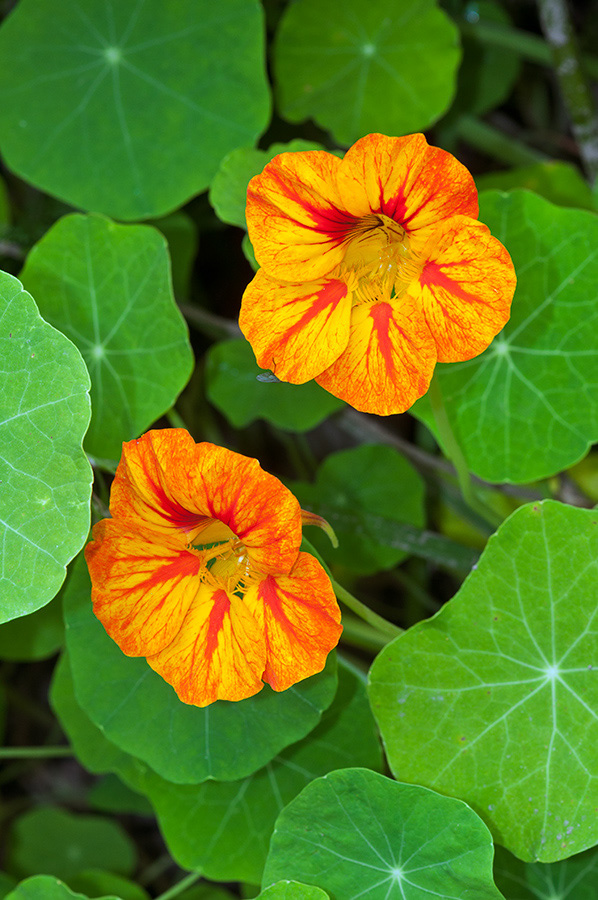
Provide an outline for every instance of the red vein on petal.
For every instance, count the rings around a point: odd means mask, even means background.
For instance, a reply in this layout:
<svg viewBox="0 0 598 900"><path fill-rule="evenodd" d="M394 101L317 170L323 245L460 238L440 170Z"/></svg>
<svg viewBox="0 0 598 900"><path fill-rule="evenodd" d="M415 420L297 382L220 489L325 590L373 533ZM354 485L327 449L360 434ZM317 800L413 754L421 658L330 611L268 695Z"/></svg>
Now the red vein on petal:
<svg viewBox="0 0 598 900"><path fill-rule="evenodd" d="M430 288L439 287L444 289L459 299L469 303L478 303L488 306L488 302L481 297L467 292L460 283L450 278L443 272L440 264L432 262L427 262L420 276L420 284ZM453 266L458 263L452 263Z"/></svg>
<svg viewBox="0 0 598 900"><path fill-rule="evenodd" d="M348 289L345 283L337 279L328 281L319 291L307 296L305 299L315 298L311 307L291 326L285 332L288 337L301 330L308 323L315 318L328 307L328 313L325 320L328 321L340 301L347 295ZM293 306L296 301L292 300L284 304L284 306Z"/></svg>
<svg viewBox="0 0 598 900"><path fill-rule="evenodd" d="M223 625L224 619L230 608L230 601L226 593L223 589L217 589L212 596L213 606L209 616L205 648L205 656L209 663L218 645L218 637Z"/></svg>

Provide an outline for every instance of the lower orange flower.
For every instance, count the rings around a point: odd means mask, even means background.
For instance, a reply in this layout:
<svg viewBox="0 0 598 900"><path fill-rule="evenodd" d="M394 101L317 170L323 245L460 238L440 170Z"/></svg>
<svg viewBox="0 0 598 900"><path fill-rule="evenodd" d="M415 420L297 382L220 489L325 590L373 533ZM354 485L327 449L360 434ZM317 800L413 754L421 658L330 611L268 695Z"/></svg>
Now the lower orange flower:
<svg viewBox="0 0 598 900"><path fill-rule="evenodd" d="M94 612L110 635L128 656L145 656L150 666L172 685L182 701L203 707L218 699L241 700L259 692L265 682L278 692L322 670L328 654L336 645L341 634L340 613L329 578L312 555L300 551L302 515L297 499L277 479L262 470L257 461L209 443L196 444L182 428L149 432L140 439L125 443L111 492L111 518L97 523L85 553L91 576Z"/></svg>

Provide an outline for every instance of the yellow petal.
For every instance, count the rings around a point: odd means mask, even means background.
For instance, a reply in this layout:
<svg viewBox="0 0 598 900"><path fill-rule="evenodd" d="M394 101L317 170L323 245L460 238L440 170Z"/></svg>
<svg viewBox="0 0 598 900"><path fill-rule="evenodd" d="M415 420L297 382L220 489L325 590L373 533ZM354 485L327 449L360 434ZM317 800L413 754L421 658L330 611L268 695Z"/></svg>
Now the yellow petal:
<svg viewBox="0 0 598 900"><path fill-rule="evenodd" d="M204 584L188 611L177 635L160 653L148 658L149 665L173 686L182 702L203 707L219 699L237 701L254 695L263 688L262 678L266 655L263 631L243 602L237 596Z"/></svg>
<svg viewBox="0 0 598 900"><path fill-rule="evenodd" d="M298 384L307 382L330 366L346 347L348 341L351 301L346 284L337 278L302 284L290 284L270 278L262 268L256 275L245 291L239 321L242 332L251 344L258 363L263 368L270 369L282 380Z"/></svg>
<svg viewBox="0 0 598 900"><path fill-rule="evenodd" d="M419 307L405 295L398 300L364 303L357 306L352 311L350 336L347 349L331 367L316 378L317 382L328 391L362 411L384 415L403 412L427 391L436 361L436 347Z"/></svg>

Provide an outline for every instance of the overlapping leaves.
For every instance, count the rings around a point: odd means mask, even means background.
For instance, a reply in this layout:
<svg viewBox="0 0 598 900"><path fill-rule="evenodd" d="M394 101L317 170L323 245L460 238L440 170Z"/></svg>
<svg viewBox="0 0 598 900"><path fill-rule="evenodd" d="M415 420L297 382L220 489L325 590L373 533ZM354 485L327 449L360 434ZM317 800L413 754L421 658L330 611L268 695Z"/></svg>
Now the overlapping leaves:
<svg viewBox="0 0 598 900"><path fill-rule="evenodd" d="M23 281L39 298L40 307L47 319L66 334L79 348L88 366L92 382L92 419L85 443L88 452L98 458L116 459L120 457L122 442L138 436L172 405L190 375L193 359L186 326L174 302L170 278L170 265L165 240L155 229L142 225L120 225L98 215L71 215L61 219L30 252L22 276Z"/></svg>

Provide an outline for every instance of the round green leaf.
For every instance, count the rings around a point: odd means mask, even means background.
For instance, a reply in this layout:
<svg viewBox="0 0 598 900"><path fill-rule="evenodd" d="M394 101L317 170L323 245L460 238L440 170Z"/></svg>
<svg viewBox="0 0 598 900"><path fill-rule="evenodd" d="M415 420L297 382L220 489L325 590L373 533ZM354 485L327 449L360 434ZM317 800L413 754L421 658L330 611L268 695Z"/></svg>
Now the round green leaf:
<svg viewBox="0 0 598 900"><path fill-rule="evenodd" d="M240 148L231 152L222 161L210 187L209 200L219 218L226 223L246 228L245 212L247 188L250 180L264 169L265 165L278 154L285 152L320 150L325 149L321 144L297 139L286 143L275 143L266 150L250 148Z"/></svg>
<svg viewBox="0 0 598 900"><path fill-rule="evenodd" d="M598 438L598 350L595 338L598 321L598 216L590 212L557 207L531 192L515 191L510 194L486 193L480 197L480 218L510 251L519 278L510 320L483 355L463 363L438 365L437 374L451 426L473 472L487 481L523 483L548 477L578 461ZM423 397L411 411L434 429L428 400Z"/></svg>
<svg viewBox="0 0 598 900"><path fill-rule="evenodd" d="M90 417L89 377L79 352L68 339L41 318L33 300L16 278L0 271L0 484L0 517L5 565L0 582L0 621L4 622L37 610L55 596L66 575L66 565L80 549L88 533L92 472L81 445Z"/></svg>
<svg viewBox="0 0 598 900"><path fill-rule="evenodd" d="M329 455L319 468L315 483L292 482L288 485L303 507L324 517L334 529L339 542L338 548L334 549L326 535L314 529L309 538L330 564L337 562L360 574L369 574L392 567L405 557L404 551L394 545L392 531L370 525L378 517L391 522L400 522L420 526L424 525L424 486L421 477L405 459L391 447L380 445L362 445L356 448L340 451Z"/></svg>
<svg viewBox="0 0 598 900"><path fill-rule="evenodd" d="M317 887L302 884L298 882L285 880L276 883L267 888L259 894L256 900L324 900L330 896Z"/></svg>
<svg viewBox="0 0 598 900"><path fill-rule="evenodd" d="M485 825L466 804L459 800L441 796L423 787L401 784L366 769L349 769L336 772L312 782L280 813L272 839L263 881L266 886L284 877L318 885L337 898L367 896L369 900L419 900L424 897L453 898L460 900L502 900L492 880L492 840Z"/></svg>
<svg viewBox="0 0 598 900"><path fill-rule="evenodd" d="M185 298L189 296L190 283L193 265L198 247L198 229L194 220L184 212L178 211L162 218L154 220L151 224L161 232L167 240L172 269L172 282L175 297Z"/></svg>
<svg viewBox="0 0 598 900"><path fill-rule="evenodd" d="M420 783L466 800L490 826L498 841L524 860L555 861L594 844L598 838L598 780L595 776L598 732L598 513L546 501L518 509L489 541L476 570L466 580L457 595L430 620L420 623L387 646L375 661L370 674L370 700L382 732L391 769L403 779Z"/></svg>
<svg viewBox="0 0 598 900"><path fill-rule="evenodd" d="M456 71L460 58L456 27L432 0L404 0L398 5L392 0L378 0L364 3L360 0L303 0L288 5L280 24L275 45L274 65L278 92L278 107L283 116L294 123L310 118L331 132L340 144L349 145L368 132L382 132L392 135L424 130L448 108L454 92Z"/></svg>
<svg viewBox="0 0 598 900"><path fill-rule="evenodd" d="M317 725L323 711L332 702L337 686L335 654L331 654L323 672L305 680L283 692L274 692L267 685L255 696L239 702L218 701L203 709L181 703L170 685L149 667L145 659L126 657L93 614L90 597L90 583L84 562L80 557L64 593L66 636L77 700L89 717L117 747L145 761L163 777L178 784L197 783L209 778L228 781L244 777L262 767L283 748L300 739Z"/></svg>
<svg viewBox="0 0 598 900"><path fill-rule="evenodd" d="M130 814L145 816L153 816L153 810L147 798L129 787L118 777L114 774L107 774L96 781L90 789L87 795L87 803L92 810L103 813ZM98 734L98 728L94 732Z"/></svg>
<svg viewBox="0 0 598 900"><path fill-rule="evenodd" d="M598 895L598 848L593 848L585 852L552 864L536 863L525 863L497 845L494 866L495 882L507 900L595 900Z"/></svg>
<svg viewBox="0 0 598 900"><path fill-rule="evenodd" d="M302 432L312 429L330 415L343 407L344 403L331 395L313 381L300 385L296 385L278 381L258 380L258 376L264 374L255 361L255 357L249 343L243 339L222 342L212 345L206 356L206 392L209 399L236 428L241 428L258 419L265 419L283 430Z"/></svg>
<svg viewBox="0 0 598 900"><path fill-rule="evenodd" d="M589 209L593 209L592 193L589 185L576 167L563 161L551 160L507 170L476 176L476 185L479 191L493 190L508 191L519 188L535 192L556 205Z"/></svg>
<svg viewBox="0 0 598 900"><path fill-rule="evenodd" d="M66 0L58 5L52 0L22 0L0 30L0 142L8 165L24 179L77 207L103 212L121 219L137 219L168 213L208 186L222 157L235 147L252 144L268 123L269 97L264 64L263 15L258 0L228 0L225 6L206 0L179 0L174 4L156 0L125 4L116 0Z"/></svg>
<svg viewBox="0 0 598 900"><path fill-rule="evenodd" d="M55 601L29 615L15 619L0 625L0 659L23 661L32 661L44 659L54 654L62 645L64 638L64 628L62 612L62 605L57 597Z"/></svg>
<svg viewBox="0 0 598 900"><path fill-rule="evenodd" d="M62 809L51 807L39 807L17 818L11 830L7 863L7 869L20 876L45 873L67 880L84 868L104 868L120 874L131 874L136 865L136 853L133 843L117 822L96 816L75 815Z"/></svg>
<svg viewBox="0 0 598 900"><path fill-rule="evenodd" d="M71 891L69 887L61 881L49 875L37 875L22 881L12 892L8 894L6 900L89 900L84 895ZM120 898L113 896L106 896L100 900L120 900Z"/></svg>
<svg viewBox="0 0 598 900"><path fill-rule="evenodd" d="M84 444L89 453L99 458L119 459L122 442L138 436L172 405L189 378L194 363L186 325L174 301L170 279L170 267L166 241L154 228L143 225L119 225L99 215L70 215L61 219L30 252L22 273L23 281L39 299L40 308L51 323L62 330L79 347L91 374L92 421Z"/></svg>

